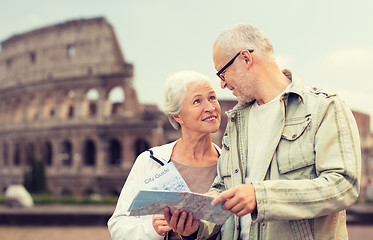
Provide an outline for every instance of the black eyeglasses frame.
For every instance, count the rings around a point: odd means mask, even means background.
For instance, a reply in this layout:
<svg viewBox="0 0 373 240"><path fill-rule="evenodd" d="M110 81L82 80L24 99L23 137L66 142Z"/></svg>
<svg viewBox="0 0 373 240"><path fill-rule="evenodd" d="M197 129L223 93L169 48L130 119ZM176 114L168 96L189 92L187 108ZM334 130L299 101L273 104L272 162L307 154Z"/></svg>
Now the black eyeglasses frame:
<svg viewBox="0 0 373 240"><path fill-rule="evenodd" d="M239 55L242 51L242 50L236 54L230 61L219 70L216 74L222 81L225 81L225 79L223 75L221 74L231 65L232 65L235 60ZM253 49L246 49L251 53L255 50Z"/></svg>

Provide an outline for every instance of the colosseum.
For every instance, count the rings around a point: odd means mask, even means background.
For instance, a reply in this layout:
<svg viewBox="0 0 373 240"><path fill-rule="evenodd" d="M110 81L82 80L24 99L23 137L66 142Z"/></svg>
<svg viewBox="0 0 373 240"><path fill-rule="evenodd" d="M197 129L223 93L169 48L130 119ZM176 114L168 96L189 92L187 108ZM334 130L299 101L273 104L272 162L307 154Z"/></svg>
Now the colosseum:
<svg viewBox="0 0 373 240"><path fill-rule="evenodd" d="M0 191L4 191L10 184L22 184L25 172L30 166L31 159L36 158L44 161L48 191L54 195L73 194L80 195L95 193L103 195L119 193L125 179L137 155L149 147L171 141L178 137L178 133L172 130L165 116L154 106L144 106L139 102L133 84L133 65L125 61L112 26L103 18L94 18L69 21L59 24L45 27L21 34L15 35L1 42L0 63Z"/></svg>
<svg viewBox="0 0 373 240"><path fill-rule="evenodd" d="M119 45L113 28L105 18L100 18L74 20L55 25L45 27L21 34L15 35L1 42L0 61L0 194L11 184L23 184L25 172L30 168L30 163L33 158L43 161L46 171L48 192L54 195L74 194L79 196L94 193L102 195L114 194L118 195L137 155L150 147L172 141L180 137L180 133L173 130L164 114L159 111L157 107L144 105L139 102L133 84L133 65L126 62ZM365 189L370 186L373 200L373 136L370 126L370 115L353 111L360 133L363 166L361 188L361 196L365 196ZM219 132L213 135L213 141L219 145L227 122L226 116L222 114L222 122ZM233 107L237 101L221 100L220 104L223 112Z"/></svg>

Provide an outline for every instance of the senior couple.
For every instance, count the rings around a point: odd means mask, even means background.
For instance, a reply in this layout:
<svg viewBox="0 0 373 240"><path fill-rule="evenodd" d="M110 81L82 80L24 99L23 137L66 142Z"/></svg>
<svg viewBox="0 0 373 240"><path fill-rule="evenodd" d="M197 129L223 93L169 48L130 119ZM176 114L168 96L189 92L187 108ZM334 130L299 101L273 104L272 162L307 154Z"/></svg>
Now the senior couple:
<svg viewBox="0 0 373 240"><path fill-rule="evenodd" d="M238 104L227 113L229 119L222 141L222 149L212 143L210 134L217 131L220 125L221 111L215 92L208 78L201 74L189 71L176 73L169 78L166 85L164 110L174 128L180 129L182 136L179 140L144 152L138 156L122 190L114 213L107 223L113 240L126 239L224 239L228 240L249 239L348 239L345 209L354 204L359 194L361 159L358 129L350 109L336 94L306 86L289 70L281 71L275 61L273 48L268 38L258 29L248 24L239 24L222 31L213 45L213 61L223 89L228 88L238 100ZM147 172L151 171L170 161L175 164L191 191L215 196L212 206L223 203L222 208L235 214L222 226L206 221L194 219L191 213L175 211L171 214L169 208L165 208L163 215L135 217L128 216L128 207L139 190L139 183Z"/></svg>

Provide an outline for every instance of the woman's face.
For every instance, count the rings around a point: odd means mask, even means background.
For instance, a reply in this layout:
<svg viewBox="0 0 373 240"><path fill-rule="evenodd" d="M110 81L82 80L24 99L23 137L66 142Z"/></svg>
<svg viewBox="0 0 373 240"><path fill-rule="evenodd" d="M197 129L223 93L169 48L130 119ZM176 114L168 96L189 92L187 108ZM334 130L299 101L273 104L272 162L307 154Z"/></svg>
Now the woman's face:
<svg viewBox="0 0 373 240"><path fill-rule="evenodd" d="M199 133L212 133L218 131L220 125L221 119L221 111L219 103L217 99L216 94L209 82L205 82L195 83L196 82L188 84L184 100L182 104L182 108L181 113L174 117L177 122L181 125L183 132L187 131L191 131Z"/></svg>

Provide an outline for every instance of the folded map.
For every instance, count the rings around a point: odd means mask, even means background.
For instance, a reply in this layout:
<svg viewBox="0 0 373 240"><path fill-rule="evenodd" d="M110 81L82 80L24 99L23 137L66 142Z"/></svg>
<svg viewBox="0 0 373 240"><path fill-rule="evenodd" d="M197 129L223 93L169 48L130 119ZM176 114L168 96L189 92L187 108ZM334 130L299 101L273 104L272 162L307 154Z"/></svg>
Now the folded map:
<svg viewBox="0 0 373 240"><path fill-rule="evenodd" d="M184 180L175 166L173 162L171 162L151 172L144 178L141 189L164 190L181 192L183 191L190 192L188 187Z"/></svg>
<svg viewBox="0 0 373 240"><path fill-rule="evenodd" d="M188 212L192 212L194 218L210 221L222 225L232 214L231 212L222 210L221 204L214 207L210 204L214 197L212 197L201 194L189 192L181 192L158 190L140 190L128 210L130 212L130 216L135 216L159 214L163 214L164 207L170 207L171 212L177 209Z"/></svg>

